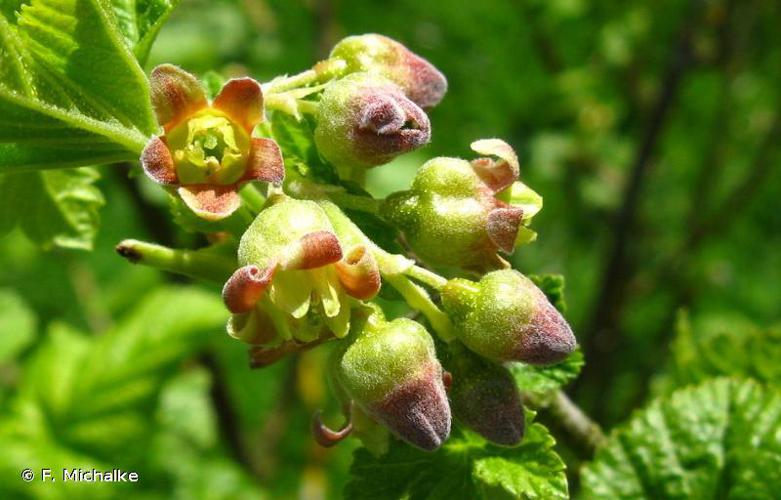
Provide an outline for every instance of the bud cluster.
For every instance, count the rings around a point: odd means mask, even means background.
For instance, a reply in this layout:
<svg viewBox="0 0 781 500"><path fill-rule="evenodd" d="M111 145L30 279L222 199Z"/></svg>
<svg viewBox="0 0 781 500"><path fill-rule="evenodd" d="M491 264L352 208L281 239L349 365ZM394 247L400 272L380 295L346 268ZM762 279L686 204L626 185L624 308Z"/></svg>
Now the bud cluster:
<svg viewBox="0 0 781 500"><path fill-rule="evenodd" d="M542 198L519 180L519 161L512 147L498 139L480 139L470 146L480 156L472 161L448 157L432 158L420 167L409 189L374 201L346 180L360 183L365 169L388 163L398 155L426 145L431 139L431 124L425 110L442 101L448 81L432 64L387 37L374 34L349 37L338 43L327 59L299 75L278 78L262 86L251 78L230 79L211 102L196 77L172 65L157 66L150 76L151 95L161 129L148 143L140 158L144 171L217 229L204 231L213 245L204 251L185 253L132 241L117 249L137 261L194 276L225 279L221 295L229 312L228 335L248 344L253 368L272 363L283 356L330 341L334 345L328 376L348 420L340 431L327 428L318 412L313 422L314 437L327 447L354 433L377 452L391 434L423 450L434 451L448 439L453 419L497 445L514 446L522 441L525 423L519 388L503 363L547 364L562 361L576 346L571 328L538 288L499 256L536 236L527 226L542 205ZM256 127L265 117L265 107L272 123L280 112L308 122L307 136L295 139L316 149L316 156L281 150L275 141L276 127ZM486 273L476 280L443 277L404 256L383 250L361 230L379 224L393 237L401 237L424 263L457 277L465 272ZM375 298L385 285L394 287L411 308L420 311L441 341L436 343L424 325L408 318L387 319ZM307 176L308 161L332 170L333 185ZM347 215L356 209L368 213L361 223ZM266 181L265 194L244 183ZM282 161L291 152L296 161Z"/></svg>

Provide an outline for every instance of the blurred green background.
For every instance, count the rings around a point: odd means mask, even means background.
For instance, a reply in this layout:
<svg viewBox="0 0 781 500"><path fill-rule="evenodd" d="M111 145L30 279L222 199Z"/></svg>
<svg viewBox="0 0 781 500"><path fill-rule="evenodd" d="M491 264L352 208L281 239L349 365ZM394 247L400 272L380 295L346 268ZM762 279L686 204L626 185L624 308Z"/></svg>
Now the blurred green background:
<svg viewBox="0 0 781 500"><path fill-rule="evenodd" d="M406 186L416 167L435 155L469 156L468 143L478 138L501 136L520 152L522 180L544 196L544 207L533 223L539 240L515 252L513 265L524 272L565 274L569 318L587 358L584 371L567 393L607 429L622 421L676 376L670 345L678 331L751 338L773 330L781 318L781 94L781 3L767 0L653 1L520 0L371 2L354 0L183 0L160 35L147 66L169 61L197 73L249 74L263 81L310 67L344 35L375 32L393 37L436 64L447 76L451 87L443 103L431 112L433 144L370 173L370 189L379 196ZM96 456L108 466L135 467L143 475L148 496L235 498L265 495L274 498L338 497L345 480L354 440L330 450L321 449L309 438L309 419L314 409L332 406L320 371L325 355L318 350L260 371L248 370L244 346L224 336L217 285L183 289L184 280L129 264L114 254L113 246L123 238L140 238L176 246L200 245L198 238L175 229L160 189L119 169L103 168L99 185L106 198L94 251L40 250L18 230L0 239L0 400L3 415L22 416L28 440L1 442L7 473L19 475L15 467L42 452L65 465ZM176 331L179 316L200 326L162 340L141 324ZM574 472L578 465L564 437L558 446ZM142 305L151 290L168 287ZM91 418L104 424L78 427ZM110 383L122 379L121 392ZM107 394L96 403L96 390ZM11 399L19 391L30 397Z"/></svg>

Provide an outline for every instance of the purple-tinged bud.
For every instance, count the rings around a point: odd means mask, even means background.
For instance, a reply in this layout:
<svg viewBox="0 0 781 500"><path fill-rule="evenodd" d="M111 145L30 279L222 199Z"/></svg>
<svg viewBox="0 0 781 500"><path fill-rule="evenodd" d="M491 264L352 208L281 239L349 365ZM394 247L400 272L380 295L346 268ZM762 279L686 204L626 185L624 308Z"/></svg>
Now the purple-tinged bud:
<svg viewBox="0 0 781 500"><path fill-rule="evenodd" d="M443 358L443 365L452 373L452 381L448 393L453 414L465 425L493 443L505 446L514 446L520 443L524 434L525 417L518 388L511 374L504 367L483 358L465 348L458 342L452 342L448 347L449 354Z"/></svg>
<svg viewBox="0 0 781 500"><path fill-rule="evenodd" d="M400 318L388 323L384 321L367 322L343 353L336 366L336 379L345 392L361 410L386 427L399 438L423 450L432 451L440 447L450 433L451 415L442 378L442 369L436 357L433 341L421 325L407 318Z"/></svg>
<svg viewBox="0 0 781 500"><path fill-rule="evenodd" d="M360 72L330 84L323 93L319 106L318 122L315 131L315 142L321 155L339 168L360 167L367 168L387 163L398 155L415 149L428 143L431 136L430 122L426 113L410 100L390 81L378 76Z"/></svg>
<svg viewBox="0 0 781 500"><path fill-rule="evenodd" d="M542 198L518 181L519 171L518 159L510 146L499 139L485 139L473 142L472 147L476 152L496 156L479 158L470 162L462 159L445 157L435 158L427 162L419 169L410 189L390 195L381 207L381 215L403 231L407 241L421 259L433 266L468 269L481 272L508 266L497 252L511 253L517 245L531 240L534 233L525 227L541 207Z"/></svg>
<svg viewBox="0 0 781 500"><path fill-rule="evenodd" d="M333 49L330 55L330 59L341 59L347 64L346 73L367 72L381 75L399 85L411 100L423 108L433 107L441 101L447 90L447 81L444 75L429 62L412 52L399 42L379 34L367 34L347 37L338 43Z"/></svg>
<svg viewBox="0 0 781 500"><path fill-rule="evenodd" d="M462 279L452 279L442 290L443 306L455 325L457 337L471 350L495 362L519 361L534 364L548 364L560 362L576 348L576 340L567 322L549 301L541 290L530 280L516 270L502 270L486 274L478 283Z"/></svg>

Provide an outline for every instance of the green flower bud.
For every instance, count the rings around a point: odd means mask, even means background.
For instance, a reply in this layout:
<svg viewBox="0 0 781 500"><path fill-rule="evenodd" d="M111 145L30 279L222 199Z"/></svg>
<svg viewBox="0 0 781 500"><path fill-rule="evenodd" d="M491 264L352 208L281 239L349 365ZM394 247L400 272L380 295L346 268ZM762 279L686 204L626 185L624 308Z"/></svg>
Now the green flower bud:
<svg viewBox="0 0 781 500"><path fill-rule="evenodd" d="M341 59L347 63L346 71L350 73L361 72L369 72L381 75L397 84L413 102L424 108L432 107L440 102L447 90L447 81L444 75L430 63L412 52L403 45L385 36L373 34L346 37L333 48L330 59Z"/></svg>
<svg viewBox="0 0 781 500"><path fill-rule="evenodd" d="M336 378L338 383L361 410L386 427L395 435L407 442L422 449L431 451L437 449L447 438L450 432L451 416L442 379L442 369L436 357L433 340L421 325L411 320L402 318L387 322L376 314L365 323L340 356L335 366Z"/></svg>
<svg viewBox="0 0 781 500"><path fill-rule="evenodd" d="M272 205L262 211L241 238L238 251L238 261L241 266L226 283L222 293L225 303L234 315L228 327L229 333L235 337L253 344L272 344L290 340L309 342L331 335L341 338L348 333L351 309L357 301L371 298L379 291L380 283L378 266L371 252L361 245L344 247L325 212L317 203L280 196L271 200ZM267 332L269 324L274 326L274 332Z"/></svg>
<svg viewBox="0 0 781 500"><path fill-rule="evenodd" d="M501 159L480 158L471 162L457 158L439 157L426 162L419 170L410 189L389 196L381 207L381 215L403 231L407 241L419 257L431 265L468 269L481 272L508 266L497 252L511 253L517 244L528 241L528 231L524 226L541 207L541 198L517 180L519 173L517 157L508 144L496 139L473 142L472 148L480 153L496 155Z"/></svg>
<svg viewBox="0 0 781 500"><path fill-rule="evenodd" d="M451 280L442 290L442 300L444 308L454 323L457 336L471 350L495 362L520 361L535 364L546 364L560 362L575 349L576 340L567 322L548 300L542 291L530 280L515 270L502 270L486 274L478 283L462 279Z"/></svg>
<svg viewBox="0 0 781 500"><path fill-rule="evenodd" d="M462 423L493 443L506 446L513 446L520 443L524 433L525 417L518 388L511 374L504 367L484 359L463 347L459 342L452 342L448 347L449 354L443 358L443 365L451 373L452 381L448 393L453 413Z"/></svg>
<svg viewBox="0 0 781 500"><path fill-rule="evenodd" d="M366 73L357 73L330 84L323 93L319 106L318 122L314 134L316 145L322 156L339 168L352 167L370 167L387 163L398 155L415 149L429 142L431 134L430 123L424 111L411 101L391 82L379 76Z"/></svg>

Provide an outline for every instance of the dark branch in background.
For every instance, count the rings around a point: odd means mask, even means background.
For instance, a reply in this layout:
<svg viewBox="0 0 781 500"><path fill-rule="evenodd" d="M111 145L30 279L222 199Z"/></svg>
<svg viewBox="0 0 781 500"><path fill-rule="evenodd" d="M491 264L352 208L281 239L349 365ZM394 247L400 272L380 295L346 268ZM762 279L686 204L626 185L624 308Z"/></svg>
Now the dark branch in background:
<svg viewBox="0 0 781 500"><path fill-rule="evenodd" d="M584 335L584 352L587 360L599 360L595 363L587 363L577 386L604 387L612 372L612 359L620 340L618 325L625 296L627 277L630 273L627 252L634 228L644 182L651 164L655 150L667 120L671 106L675 100L683 76L692 63L692 53L691 40L694 27L693 18L700 2L691 1L689 7L689 13L685 16L676 46L673 51L662 81L660 93L647 122L648 126L639 144L624 192L621 205L616 216L613 241L604 263L602 276L592 319ZM595 406L595 417L599 420L602 406Z"/></svg>
<svg viewBox="0 0 781 500"><path fill-rule="evenodd" d="M532 44L536 51L543 66L549 73L553 74L561 72L564 68L564 64L553 41L541 23L537 12L540 8L536 8L527 0L519 0L518 4L519 8L522 12L525 23L528 27Z"/></svg>
<svg viewBox="0 0 781 500"><path fill-rule="evenodd" d="M210 396L217 420L218 429L222 442L226 443L228 451L233 458L251 475L255 475L257 471L253 465L251 456L244 444L245 440L241 432L241 425L232 405L225 378L218 361L212 352L204 352L199 359L200 363L207 369L211 376Z"/></svg>
<svg viewBox="0 0 781 500"><path fill-rule="evenodd" d="M119 182L118 184L123 187L129 196L131 201L136 207L135 213L140 214L139 219L153 240L161 245L171 246L175 243L173 236L173 227L170 222L170 215L167 210L160 208L149 203L142 195L138 187L137 181L129 176L131 166L128 164L124 164L125 168L113 169L111 170Z"/></svg>
<svg viewBox="0 0 781 500"><path fill-rule="evenodd" d="M600 426L595 422L561 390L554 394L546 409L557 425L571 437L575 444L582 452L585 459L591 459L598 448L604 444L606 438Z"/></svg>
<svg viewBox="0 0 781 500"><path fill-rule="evenodd" d="M284 378L280 386L276 403L266 418L258 439L255 444L257 451L256 455L259 459L256 475L263 480L269 480L274 477L279 459L279 446L282 439L290 422L290 413L298 398L296 388L298 377L298 370L299 356L295 353L289 360L284 374Z"/></svg>

